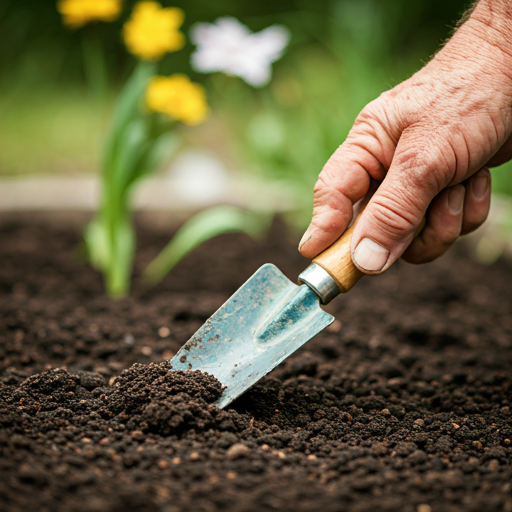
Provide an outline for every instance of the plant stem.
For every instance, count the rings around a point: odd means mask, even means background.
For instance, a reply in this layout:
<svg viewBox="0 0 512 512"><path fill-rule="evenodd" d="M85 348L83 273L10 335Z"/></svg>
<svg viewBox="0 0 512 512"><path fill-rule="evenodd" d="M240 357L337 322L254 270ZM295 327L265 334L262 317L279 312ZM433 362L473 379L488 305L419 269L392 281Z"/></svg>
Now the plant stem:
<svg viewBox="0 0 512 512"><path fill-rule="evenodd" d="M108 77L104 51L98 32L94 29L97 27L87 27L82 32L82 46L84 62L84 72L88 89L93 99L98 102L103 102L107 94L108 86Z"/></svg>
<svg viewBox="0 0 512 512"><path fill-rule="evenodd" d="M135 250L135 236L131 219L131 186L143 170L137 167L143 165L143 156L148 134L143 132L142 138L133 139L130 135L137 122L144 114L140 112L140 102L150 77L154 72L154 63L140 62L117 98L112 120L107 133L103 155L101 182L102 189L100 209L97 216L99 235L90 239L92 252L99 255L96 260L103 275L107 294L113 298L123 297L129 292L133 258Z"/></svg>

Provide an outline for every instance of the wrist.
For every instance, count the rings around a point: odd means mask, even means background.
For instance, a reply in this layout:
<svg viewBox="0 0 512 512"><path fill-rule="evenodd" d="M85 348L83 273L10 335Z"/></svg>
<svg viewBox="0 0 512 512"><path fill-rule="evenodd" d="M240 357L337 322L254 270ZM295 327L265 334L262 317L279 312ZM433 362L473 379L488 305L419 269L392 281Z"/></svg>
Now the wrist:
<svg viewBox="0 0 512 512"><path fill-rule="evenodd" d="M512 105L512 0L480 0L468 18L459 28L445 46L433 59L444 73L448 70L453 71L452 75L457 76L462 80L475 79L483 86L497 95L504 103Z"/></svg>
<svg viewBox="0 0 512 512"><path fill-rule="evenodd" d="M488 47L494 49L493 53L495 57L500 56L499 59L504 61L503 63L511 66L507 71L512 68L512 0L480 0L475 7L468 20L461 28L468 30ZM480 48L476 47L472 49L480 54Z"/></svg>
<svg viewBox="0 0 512 512"><path fill-rule="evenodd" d="M474 21L479 23L488 28L491 34L495 32L501 34L501 37L505 39L510 39L510 30L512 27L512 0L479 0L469 16L469 21Z"/></svg>

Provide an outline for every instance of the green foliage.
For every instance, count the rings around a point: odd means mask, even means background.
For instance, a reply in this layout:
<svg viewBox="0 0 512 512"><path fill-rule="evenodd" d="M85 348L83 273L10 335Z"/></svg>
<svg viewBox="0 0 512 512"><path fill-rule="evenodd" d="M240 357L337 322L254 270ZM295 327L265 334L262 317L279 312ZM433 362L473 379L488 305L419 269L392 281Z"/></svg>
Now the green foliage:
<svg viewBox="0 0 512 512"><path fill-rule="evenodd" d="M154 65L143 61L137 67L118 98L104 148L101 179L102 196L100 209L85 231L84 236L91 264L103 274L107 293L114 298L122 297L129 292L134 255L136 248L136 239L131 219L130 198L132 191L141 178L158 168L162 161L178 148L180 141L179 136L170 131L170 121L160 116L144 112L142 98L149 80L154 74ZM269 225L269 217L249 212L230 206L218 206L199 213L187 222L145 271L146 277L153 282L158 282L189 252L209 238L228 232L240 231L259 238Z"/></svg>
<svg viewBox="0 0 512 512"><path fill-rule="evenodd" d="M123 296L128 292L136 243L131 221L130 196L134 185L145 175L155 170L166 155L177 148L179 143L176 135L168 132L168 123L157 116L141 115L142 103L141 99L150 78L154 73L154 65L143 61L135 70L119 97L113 115L112 123L107 134L102 167L101 181L102 193L100 210L85 232L85 239L91 263L103 273L107 292L113 297Z"/></svg>
<svg viewBox="0 0 512 512"><path fill-rule="evenodd" d="M491 170L492 184L492 192L512 197L512 162L508 162L502 165L501 166Z"/></svg>
<svg viewBox="0 0 512 512"><path fill-rule="evenodd" d="M89 103L82 92L75 89L50 89L41 86L36 90L21 87L11 91L0 90L0 176L41 175L88 173L99 167L99 153L98 149L99 135L104 129L105 104Z"/></svg>
<svg viewBox="0 0 512 512"><path fill-rule="evenodd" d="M382 26L382 18L385 8L374 1L366 0L356 6L349 2L332 3L333 9L325 32L319 35L319 43L299 49L292 47L277 68L275 77L270 86L257 95L235 79L214 78L212 103L217 106L217 114L230 129L233 152L243 160L245 167L251 169L265 180L283 182L285 188L293 195L296 212L288 220L302 230L310 219L313 187L324 164L346 137L359 111L389 86L390 77L398 75L406 76L411 70L407 64L400 72L391 56L391 50Z"/></svg>
<svg viewBox="0 0 512 512"><path fill-rule="evenodd" d="M256 239L260 239L268 229L272 215L251 212L242 210L237 207L224 205L209 208L197 214L188 220L178 231L167 245L155 259L149 264L144 273L150 282L157 283L188 253L207 240L221 234L235 231L242 232Z"/></svg>
<svg viewBox="0 0 512 512"><path fill-rule="evenodd" d="M0 0L0 31L3 43L0 47L0 81L29 81L36 85L50 82L61 87L73 83L83 83L82 40L80 31L72 32L62 26L61 18L55 8L56 0ZM243 2L220 0L209 2L202 0L162 0L162 5L182 7L186 13L184 32L188 33L190 26L199 21L212 21L220 16L230 15L240 19L254 30L259 30L273 23L285 23L292 30L296 41L303 45L312 43L324 34L334 6L341 5L354 32L363 24L369 9L364 6L360 8L361 0L283 0L275 1L247 0ZM382 6L380 17L383 31L390 42L394 55L402 58L403 52L412 49L416 56L425 55L425 45L431 45L433 52L438 41L446 37L448 26L458 19L462 11L471 3L466 0L444 0L438 3L427 0L385 0L377 0ZM119 29L137 0L125 0L124 15L114 23L102 24L90 28L98 29L110 76L119 82L127 76L134 62L118 51L119 39ZM163 72L167 72L166 66L173 71L188 71L189 46L183 53L170 56L163 62ZM366 43L371 43L373 35L368 38L360 37Z"/></svg>
<svg viewBox="0 0 512 512"><path fill-rule="evenodd" d="M82 32L82 47L83 53L84 69L87 85L93 99L100 102L105 99L108 91L108 73L103 50L101 46L101 41L97 32L89 30L92 27L86 27Z"/></svg>
<svg viewBox="0 0 512 512"><path fill-rule="evenodd" d="M92 221L86 229L84 236L89 253L91 263L95 268L103 273L105 286L108 294L115 299L128 294L131 275L133 256L135 252L135 235L128 216L118 216L113 222L109 222L110 219L102 218L101 214Z"/></svg>

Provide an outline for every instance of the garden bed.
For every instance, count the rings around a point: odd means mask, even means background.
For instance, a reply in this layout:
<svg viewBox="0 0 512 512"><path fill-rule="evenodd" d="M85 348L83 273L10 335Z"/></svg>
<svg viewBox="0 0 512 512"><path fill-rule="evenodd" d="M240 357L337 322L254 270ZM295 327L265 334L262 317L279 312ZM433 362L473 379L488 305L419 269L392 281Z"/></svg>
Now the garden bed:
<svg viewBox="0 0 512 512"><path fill-rule="evenodd" d="M472 263L460 245L439 261L419 268L399 263L384 276L364 279L354 290L328 307L338 320L225 411L209 405L221 391L214 378L198 374L169 373L165 362L262 263L273 262L293 280L307 263L296 251L296 244L278 224L261 245L241 235L227 235L204 244L186 259L156 288L147 290L137 277L131 297L114 303L103 295L100 277L80 260L79 233L75 228L31 222L8 222L0 226L0 509L4 511L162 511L375 511L512 511L512 267L501 261L488 268ZM169 234L144 229L136 269L141 269L168 240Z"/></svg>

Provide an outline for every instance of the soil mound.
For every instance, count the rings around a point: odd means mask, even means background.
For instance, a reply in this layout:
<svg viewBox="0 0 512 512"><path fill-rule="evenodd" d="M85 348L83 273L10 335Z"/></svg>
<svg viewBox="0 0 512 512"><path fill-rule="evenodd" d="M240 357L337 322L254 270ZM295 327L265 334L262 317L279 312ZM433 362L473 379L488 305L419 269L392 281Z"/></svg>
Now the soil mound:
<svg viewBox="0 0 512 512"><path fill-rule="evenodd" d="M181 371L171 372L169 362L146 365L136 364L124 371L114 382L114 391L106 397L107 407L115 416L118 421L126 421L127 429L147 431L162 435L170 435L180 433L187 429L195 428L204 429L214 424L214 418L207 406L218 398L222 391L222 385L212 376L196 371L186 373Z"/></svg>
<svg viewBox="0 0 512 512"><path fill-rule="evenodd" d="M60 431L71 426L91 426L96 434L95 427L105 431L122 426L132 430L150 431L164 435L176 434L187 428L205 428L207 424L214 421L207 408L222 393L222 385L212 376L196 371L186 373L181 371L171 372L169 362L147 364L135 364L112 381L112 386L108 385L101 375L91 372L70 373L64 369L51 369L28 378L17 386L9 386L7 379L1 384L4 410L8 412L7 417L16 420L12 423L4 420L3 425L18 428L22 433L28 421L32 432Z"/></svg>

